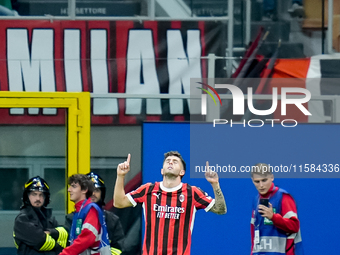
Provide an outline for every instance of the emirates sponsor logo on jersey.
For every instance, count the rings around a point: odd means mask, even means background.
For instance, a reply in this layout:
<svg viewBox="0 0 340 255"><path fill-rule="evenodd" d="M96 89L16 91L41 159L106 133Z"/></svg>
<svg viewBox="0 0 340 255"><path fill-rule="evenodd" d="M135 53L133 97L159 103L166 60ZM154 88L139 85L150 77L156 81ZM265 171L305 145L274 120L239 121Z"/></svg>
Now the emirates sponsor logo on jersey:
<svg viewBox="0 0 340 255"><path fill-rule="evenodd" d="M162 206L157 204L154 204L153 209L157 213L156 217L158 218L173 219L179 219L181 214L185 212L185 208L181 207L175 207L166 205Z"/></svg>
<svg viewBox="0 0 340 255"><path fill-rule="evenodd" d="M164 212L179 213L183 213L185 212L185 208L181 207L175 207L166 205L162 206L157 204L154 204L154 208L153 206L154 211L160 212Z"/></svg>

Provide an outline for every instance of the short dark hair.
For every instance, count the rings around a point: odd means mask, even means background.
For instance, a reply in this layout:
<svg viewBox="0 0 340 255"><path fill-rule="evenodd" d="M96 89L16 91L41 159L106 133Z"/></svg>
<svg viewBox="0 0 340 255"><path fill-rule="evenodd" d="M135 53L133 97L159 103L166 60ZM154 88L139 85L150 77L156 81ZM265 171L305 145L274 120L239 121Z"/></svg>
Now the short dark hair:
<svg viewBox="0 0 340 255"><path fill-rule="evenodd" d="M164 156L163 165L164 163L167 158L167 157L171 156L175 156L179 158L180 159L183 166L183 170L186 170L186 164L180 153L177 151L170 151L164 154Z"/></svg>
<svg viewBox="0 0 340 255"><path fill-rule="evenodd" d="M263 163L259 163L252 167L250 174L251 172L251 175L252 179L254 174L260 175L264 177L266 177L268 175L272 175L272 167L267 164Z"/></svg>
<svg viewBox="0 0 340 255"><path fill-rule="evenodd" d="M94 189L94 184L88 176L83 174L75 174L71 176L70 176L68 180L68 184L70 185L73 183L78 183L80 186L82 191L83 190L87 190L86 197L87 198L91 197L93 193Z"/></svg>

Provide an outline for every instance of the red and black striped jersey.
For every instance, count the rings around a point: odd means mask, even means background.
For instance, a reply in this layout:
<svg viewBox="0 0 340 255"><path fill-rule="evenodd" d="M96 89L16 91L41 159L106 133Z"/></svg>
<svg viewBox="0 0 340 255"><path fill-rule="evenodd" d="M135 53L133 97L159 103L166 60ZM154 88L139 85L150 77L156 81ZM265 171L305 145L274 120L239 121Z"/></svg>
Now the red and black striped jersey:
<svg viewBox="0 0 340 255"><path fill-rule="evenodd" d="M201 209L210 210L215 202L209 195L197 187L182 183L176 187L170 189L163 186L163 182L156 182L155 184L149 183L142 185L138 189L127 194L128 200L135 206L139 203L143 204L145 220L145 234L143 248L143 255L186 255L190 254L191 236L196 210Z"/></svg>

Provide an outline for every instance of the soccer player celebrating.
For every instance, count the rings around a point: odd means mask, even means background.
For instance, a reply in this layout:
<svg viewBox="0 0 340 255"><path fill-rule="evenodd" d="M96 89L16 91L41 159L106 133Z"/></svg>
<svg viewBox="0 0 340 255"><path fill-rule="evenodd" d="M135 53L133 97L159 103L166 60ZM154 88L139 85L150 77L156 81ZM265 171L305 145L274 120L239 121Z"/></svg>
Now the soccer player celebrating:
<svg viewBox="0 0 340 255"><path fill-rule="evenodd" d="M117 177L114 192L114 206L118 208L123 208L131 206L136 206L138 202L143 204L145 216L145 235L143 247L143 255L155 254L160 255L190 255L191 235L196 210L203 209L219 214L225 214L227 210L223 194L220 188L217 172L207 171L205 175L206 179L212 185L216 199L213 199L206 193L197 187L181 182L186 170L186 164L179 152L175 151L169 151L164 156L163 168L160 170L163 177L163 182L148 183L141 186L136 190L126 194L124 190L124 176L130 171L130 154L125 162L118 165L117 170ZM207 169L209 169L208 161L207 163Z"/></svg>

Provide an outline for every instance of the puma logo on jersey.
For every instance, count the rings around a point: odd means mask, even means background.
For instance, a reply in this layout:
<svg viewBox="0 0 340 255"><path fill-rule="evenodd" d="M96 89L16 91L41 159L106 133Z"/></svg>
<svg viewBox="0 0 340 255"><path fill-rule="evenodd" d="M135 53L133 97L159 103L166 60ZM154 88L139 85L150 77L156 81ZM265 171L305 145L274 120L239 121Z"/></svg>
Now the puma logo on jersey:
<svg viewBox="0 0 340 255"><path fill-rule="evenodd" d="M160 193L153 193L151 194L157 197L157 199L159 199L159 197Z"/></svg>

